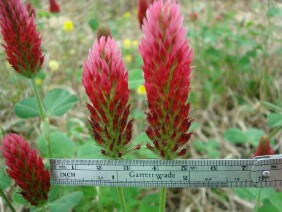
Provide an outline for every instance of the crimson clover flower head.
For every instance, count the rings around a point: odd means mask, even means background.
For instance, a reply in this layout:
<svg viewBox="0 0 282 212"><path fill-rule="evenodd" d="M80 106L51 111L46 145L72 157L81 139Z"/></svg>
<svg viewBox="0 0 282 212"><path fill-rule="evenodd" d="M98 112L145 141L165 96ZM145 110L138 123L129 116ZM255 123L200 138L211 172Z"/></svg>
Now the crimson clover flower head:
<svg viewBox="0 0 282 212"><path fill-rule="evenodd" d="M254 157L259 156L268 155L272 155L274 154L274 150L271 147L269 138L266 136L262 136L264 137L261 137L259 144L254 155Z"/></svg>
<svg viewBox="0 0 282 212"><path fill-rule="evenodd" d="M42 53L41 46L41 38L36 30L36 25L34 21L34 16L29 17L28 12L24 4L18 0L0 0L0 21L1 33L3 36L4 44L2 44L6 52L8 61L17 72L25 77L30 78L34 78L41 68L44 61L44 57Z"/></svg>
<svg viewBox="0 0 282 212"><path fill-rule="evenodd" d="M60 11L60 6L57 2L56 0L49 0L49 11L52 13L59 13Z"/></svg>
<svg viewBox="0 0 282 212"><path fill-rule="evenodd" d="M158 155L165 159L173 159L186 154L187 148L187 143L191 137L191 133L187 132L191 124L191 119L188 117L190 105L187 101L190 87L190 78L191 70L190 65L193 58L193 52L186 38L186 30L182 27L183 18L180 14L180 9L175 1L161 1L156 1L149 8L142 29L144 33L139 49L144 62L143 69L148 106L147 121L149 125L146 132L153 144L147 144L147 148L151 150Z"/></svg>
<svg viewBox="0 0 282 212"><path fill-rule="evenodd" d="M29 143L25 141L23 137L16 134L7 134L2 140L2 145L0 148L2 150L2 154L6 161L7 168L6 170L10 177L18 184L21 189L20 194L29 202L33 205L37 206L43 204L47 201L48 197L48 193L50 189L50 173L47 169L44 170L43 160L37 153L35 149L31 149Z"/></svg>
<svg viewBox="0 0 282 212"><path fill-rule="evenodd" d="M91 104L86 105L90 112L90 123L93 136L96 142L101 148L101 153L112 158L118 158L135 149L140 149L139 145L133 147L130 143L132 135L132 130L133 120L128 121L130 106L128 102L130 92L128 86L128 72L126 71L124 63L121 58L121 52L113 38L103 36L99 39L95 39L92 49L90 49L88 58L84 64L82 76L82 82Z"/></svg>

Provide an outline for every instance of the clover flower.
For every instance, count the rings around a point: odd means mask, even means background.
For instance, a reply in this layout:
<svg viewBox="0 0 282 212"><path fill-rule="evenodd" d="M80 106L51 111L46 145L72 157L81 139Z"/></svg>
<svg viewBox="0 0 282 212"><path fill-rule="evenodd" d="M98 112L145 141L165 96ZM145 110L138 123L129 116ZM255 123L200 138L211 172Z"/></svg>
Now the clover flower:
<svg viewBox="0 0 282 212"><path fill-rule="evenodd" d="M268 155L272 155L274 154L274 150L271 147L269 138L266 136L262 136L264 137L261 137L259 144L254 155L254 157L259 156Z"/></svg>
<svg viewBox="0 0 282 212"><path fill-rule="evenodd" d="M60 11L60 7L58 3L57 4L56 0L49 0L49 11L52 13L59 13Z"/></svg>
<svg viewBox="0 0 282 212"><path fill-rule="evenodd" d="M2 44L6 52L8 61L17 72L25 77L30 78L34 78L41 68L44 61L44 57L42 53L41 46L41 38L36 30L36 25L34 21L34 16L29 17L28 12L24 4L19 1L21 0L0 0L0 19L1 33L3 36L4 44Z"/></svg>
<svg viewBox="0 0 282 212"><path fill-rule="evenodd" d="M192 120L188 117L190 105L187 101L190 88L190 76L191 70L190 66L193 56L193 52L186 38L186 30L182 27L183 18L180 14L180 10L175 1L157 1L147 10L147 17L144 21L142 29L144 33L139 49L144 62L143 68L148 105L147 120L149 125L146 131L147 135L153 143L153 146L147 142L147 148L151 150L158 155L165 159L173 159L186 154L187 148L187 144L192 134L188 132Z"/></svg>
<svg viewBox="0 0 282 212"><path fill-rule="evenodd" d="M135 149L140 149L140 145L133 147L130 143L132 135L132 130L133 120L128 121L130 106L128 102L130 92L128 88L128 73L125 68L124 63L121 58L121 52L113 38L103 36L99 39L95 39L92 49L90 49L88 58L83 67L82 82L91 104L88 104L88 108L90 112L90 122L93 136L97 144L102 148L100 153L112 158L118 158Z"/></svg>
<svg viewBox="0 0 282 212"><path fill-rule="evenodd" d="M0 148L2 150L2 154L6 161L7 168L6 170L10 177L15 180L16 184L21 188L20 194L30 203L35 206L44 204L48 198L48 193L50 189L50 173L47 169L44 170L43 160L37 153L35 149L31 149L29 143L25 141L23 137L16 134L7 134L2 140L2 145Z"/></svg>

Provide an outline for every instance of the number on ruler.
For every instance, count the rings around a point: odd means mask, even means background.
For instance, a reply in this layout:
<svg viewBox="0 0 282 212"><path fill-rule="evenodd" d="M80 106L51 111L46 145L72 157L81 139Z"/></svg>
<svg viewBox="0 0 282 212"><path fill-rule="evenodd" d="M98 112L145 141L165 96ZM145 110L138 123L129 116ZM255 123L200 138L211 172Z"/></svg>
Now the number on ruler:
<svg viewBox="0 0 282 212"><path fill-rule="evenodd" d="M129 166L125 165L127 166L124 166L124 170L127 171L130 169Z"/></svg>
<svg viewBox="0 0 282 212"><path fill-rule="evenodd" d="M157 166L153 166L153 168L151 168L155 171L159 169L158 168Z"/></svg>
<svg viewBox="0 0 282 212"><path fill-rule="evenodd" d="M262 176L259 176L259 181L264 181L266 179Z"/></svg>
<svg viewBox="0 0 282 212"><path fill-rule="evenodd" d="M183 171L187 171L187 166L182 166L181 169Z"/></svg>
<svg viewBox="0 0 282 212"><path fill-rule="evenodd" d="M188 180L188 176L183 176L183 180Z"/></svg>
<svg viewBox="0 0 282 212"><path fill-rule="evenodd" d="M211 170L213 171L217 171L217 166L213 166L215 165L211 166Z"/></svg>
<svg viewBox="0 0 282 212"><path fill-rule="evenodd" d="M98 165L96 166L97 170L102 170L102 165Z"/></svg>

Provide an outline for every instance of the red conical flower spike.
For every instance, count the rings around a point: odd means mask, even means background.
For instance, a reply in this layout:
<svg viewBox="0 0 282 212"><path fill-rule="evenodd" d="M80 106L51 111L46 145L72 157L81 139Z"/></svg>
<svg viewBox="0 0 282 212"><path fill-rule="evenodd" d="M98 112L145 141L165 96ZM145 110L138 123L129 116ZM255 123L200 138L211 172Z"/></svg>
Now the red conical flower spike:
<svg viewBox="0 0 282 212"><path fill-rule="evenodd" d="M36 26L34 20L34 16L29 17L27 10L23 3L20 2L20 0L0 0L0 21L1 31L5 44L2 44L6 52L8 61L17 72L22 75L28 78L34 78L41 68L43 63L44 59L41 48L41 39L38 32L36 30Z"/></svg>
<svg viewBox="0 0 282 212"><path fill-rule="evenodd" d="M193 57L193 53L186 38L186 31L182 25L182 18L179 7L175 1L156 1L149 8L142 28L144 35L139 48L144 62L143 69L145 81L145 86L147 94L148 107L149 111L146 113L149 126L146 132L151 141L153 141L154 147L147 143L147 147L163 158L168 159L173 159L186 154L187 144L192 134L187 132L191 124L191 120L188 116L190 106L187 102L188 94L190 87L190 76L191 70L190 65Z"/></svg>
<svg viewBox="0 0 282 212"><path fill-rule="evenodd" d="M44 170L44 167L42 159L37 153L35 149L31 149L29 143L25 141L23 137L15 134L10 134L5 136L2 140L2 145L0 148L2 151L3 156L6 160L7 170L6 170L9 175L19 186L22 189L20 193L25 199L33 205L39 205L43 204L47 201L48 197L48 193L50 189L50 174L48 170Z"/></svg>
<svg viewBox="0 0 282 212"><path fill-rule="evenodd" d="M89 51L89 55L87 60L84 64L82 78L82 82L91 104L88 104L88 108L90 112L90 122L92 129L93 136L96 142L102 149L101 153L112 158L118 158L135 149L140 148L137 146L135 147L129 146L132 135L132 128L133 120L128 121L129 111L128 98L129 100L128 77L128 73L125 69L124 63L121 58L121 52L118 48L114 40L110 37L105 38L103 35L100 39L95 39L92 49Z"/></svg>
<svg viewBox="0 0 282 212"><path fill-rule="evenodd" d="M146 17L146 12L150 4L151 4L155 1L153 0L138 0L138 18L140 26L141 29L142 27L144 18Z"/></svg>
<svg viewBox="0 0 282 212"><path fill-rule="evenodd" d="M49 0L49 9L51 13L59 13L60 11L60 7L58 3L57 4L56 0Z"/></svg>
<svg viewBox="0 0 282 212"><path fill-rule="evenodd" d="M260 140L260 142L258 146L254 155L254 157L259 156L268 155L272 155L274 154L274 150L272 149L270 145L270 141L268 137L267 136L263 136Z"/></svg>

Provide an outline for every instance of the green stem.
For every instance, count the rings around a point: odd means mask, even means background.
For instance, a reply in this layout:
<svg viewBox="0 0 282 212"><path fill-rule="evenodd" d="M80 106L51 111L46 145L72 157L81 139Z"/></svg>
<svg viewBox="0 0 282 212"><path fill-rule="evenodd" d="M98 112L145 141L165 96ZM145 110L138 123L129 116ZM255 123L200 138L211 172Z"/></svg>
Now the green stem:
<svg viewBox="0 0 282 212"><path fill-rule="evenodd" d="M161 188L160 193L160 203L159 212L163 212L165 211L166 199L166 194L167 188Z"/></svg>
<svg viewBox="0 0 282 212"><path fill-rule="evenodd" d="M45 207L45 205L42 206L42 211L44 212L48 212L47 211Z"/></svg>
<svg viewBox="0 0 282 212"><path fill-rule="evenodd" d="M261 198L261 194L263 190L263 188L260 188L259 191L257 198L256 204L255 207L255 211L258 211L260 207Z"/></svg>
<svg viewBox="0 0 282 212"><path fill-rule="evenodd" d="M126 205L125 203L123 191L121 187L117 187L118 194L120 202L122 209L123 212L127 212Z"/></svg>
<svg viewBox="0 0 282 212"><path fill-rule="evenodd" d="M11 210L13 212L15 212L15 209L14 208L5 194L1 188L0 186L0 197L1 195Z"/></svg>
<svg viewBox="0 0 282 212"><path fill-rule="evenodd" d="M35 97L39 113L41 120L41 131L46 142L48 147L48 152L49 158L52 158L52 155L50 141L50 134L49 130L50 127L48 118L46 118L46 113L44 108L43 105L42 101L39 94L38 89L36 84L35 79L31 79L31 82Z"/></svg>
<svg viewBox="0 0 282 212"><path fill-rule="evenodd" d="M37 104L40 117L43 123L44 120L45 122L45 115L43 105L39 94L35 80L36 79L31 79L31 83L33 88L34 93Z"/></svg>

